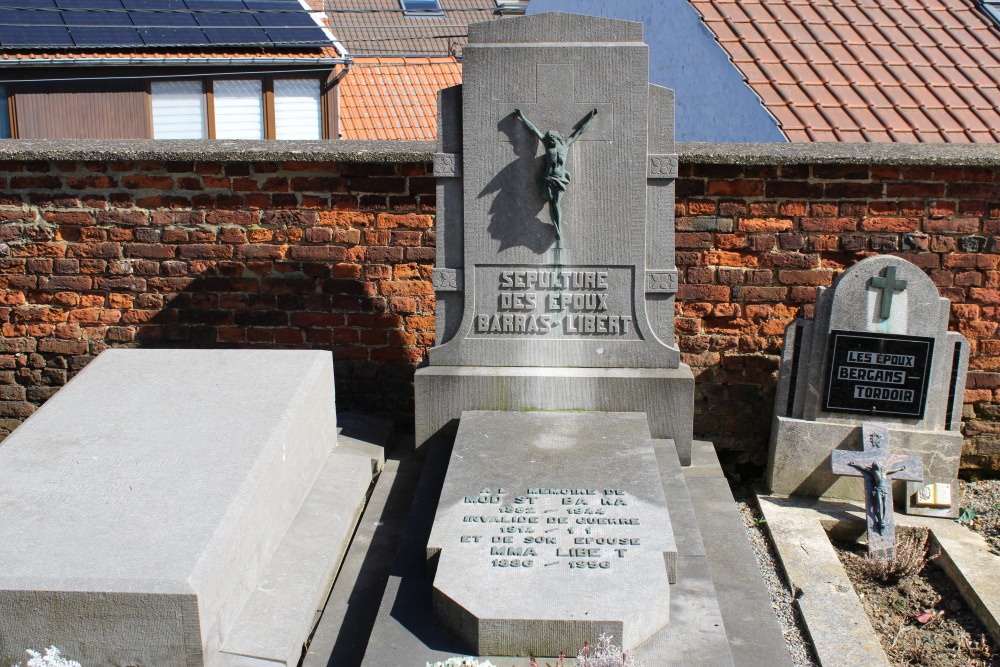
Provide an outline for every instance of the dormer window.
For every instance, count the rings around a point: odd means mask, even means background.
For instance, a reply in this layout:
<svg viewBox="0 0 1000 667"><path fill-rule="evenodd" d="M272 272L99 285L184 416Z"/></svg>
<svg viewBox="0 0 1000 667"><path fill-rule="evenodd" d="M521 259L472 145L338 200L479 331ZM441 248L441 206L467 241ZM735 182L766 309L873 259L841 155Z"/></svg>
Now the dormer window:
<svg viewBox="0 0 1000 667"><path fill-rule="evenodd" d="M440 0L400 0L404 15L417 17L420 16L443 16L443 12Z"/></svg>

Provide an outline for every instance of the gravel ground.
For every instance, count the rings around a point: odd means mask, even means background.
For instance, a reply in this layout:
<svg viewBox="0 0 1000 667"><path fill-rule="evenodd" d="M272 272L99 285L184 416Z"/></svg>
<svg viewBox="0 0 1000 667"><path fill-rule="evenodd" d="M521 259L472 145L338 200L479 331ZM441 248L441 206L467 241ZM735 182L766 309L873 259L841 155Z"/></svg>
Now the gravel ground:
<svg viewBox="0 0 1000 667"><path fill-rule="evenodd" d="M968 526L973 530L982 534L990 545L994 553L1000 555L1000 479L974 482L960 482L961 500L961 507L972 511L964 513L962 523Z"/></svg>
<svg viewBox="0 0 1000 667"><path fill-rule="evenodd" d="M759 511L755 496L751 490L738 486L733 486L732 490L747 531L748 537L757 559L760 570L771 595L772 606L781 626L793 664L797 667L815 667L819 664L797 608L793 603L794 599L783 573Z"/></svg>
<svg viewBox="0 0 1000 667"><path fill-rule="evenodd" d="M818 662L799 613L794 604L793 596L786 581L757 505L756 498L751 489L733 483L732 490L745 525L748 537L757 559L760 570L770 592L773 608L782 628L789 652L796 667L818 667ZM972 511L963 513L963 524L984 535L994 552L1000 555L1000 479L971 482L960 482L961 507Z"/></svg>

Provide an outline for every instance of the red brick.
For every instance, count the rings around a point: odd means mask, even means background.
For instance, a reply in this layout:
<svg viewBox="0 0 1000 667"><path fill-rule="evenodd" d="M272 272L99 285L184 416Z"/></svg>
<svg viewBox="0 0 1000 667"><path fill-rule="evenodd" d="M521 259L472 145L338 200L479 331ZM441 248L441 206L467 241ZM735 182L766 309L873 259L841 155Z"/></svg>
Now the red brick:
<svg viewBox="0 0 1000 667"><path fill-rule="evenodd" d="M730 288L722 285L703 285L683 284L678 287L677 298L683 301L730 301Z"/></svg>
<svg viewBox="0 0 1000 667"><path fill-rule="evenodd" d="M771 218L739 218L737 227L740 231L751 232L780 232L792 230L793 224L791 219L770 217Z"/></svg>
<svg viewBox="0 0 1000 667"><path fill-rule="evenodd" d="M861 220L861 229L865 231L898 232L913 232L917 230L921 220L914 218L886 217L872 217Z"/></svg>
<svg viewBox="0 0 1000 667"><path fill-rule="evenodd" d="M832 217L802 217L800 220L801 227L804 231L835 232L856 231L858 224L858 220L854 218Z"/></svg>

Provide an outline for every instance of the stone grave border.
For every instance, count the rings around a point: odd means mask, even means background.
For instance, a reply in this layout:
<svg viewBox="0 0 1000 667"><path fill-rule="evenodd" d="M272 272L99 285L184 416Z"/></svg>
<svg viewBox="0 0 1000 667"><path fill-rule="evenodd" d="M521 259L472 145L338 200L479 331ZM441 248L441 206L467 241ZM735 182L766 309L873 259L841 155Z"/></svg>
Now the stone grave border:
<svg viewBox="0 0 1000 667"><path fill-rule="evenodd" d="M829 539L829 534L860 534L864 532L866 517L864 505L849 501L828 501L782 496L758 495L758 502L784 571L822 667L853 667L860 664L882 667L889 667L890 663L854 589ZM963 598L994 640L1000 643L1000 591L995 584L995 573L1000 564L1000 557L992 553L983 537L953 521L896 513L897 527L927 527L931 532L930 542L941 549L937 563L955 584Z"/></svg>

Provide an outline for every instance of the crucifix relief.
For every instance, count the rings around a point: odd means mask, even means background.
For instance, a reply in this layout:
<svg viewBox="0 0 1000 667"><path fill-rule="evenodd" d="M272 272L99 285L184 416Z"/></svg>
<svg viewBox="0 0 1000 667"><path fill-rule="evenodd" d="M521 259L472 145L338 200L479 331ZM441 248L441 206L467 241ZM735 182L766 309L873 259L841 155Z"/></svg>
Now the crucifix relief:
<svg viewBox="0 0 1000 667"><path fill-rule="evenodd" d="M514 114L524 128L543 145L545 165L540 177L541 193L548 203L550 218L554 227L557 239L561 238L563 217L562 200L571 179L567 164L570 146L579 140L611 140L610 119L610 105L576 101L575 65L538 64L535 68L534 100L517 103Z"/></svg>
<svg viewBox="0 0 1000 667"><path fill-rule="evenodd" d="M886 558L893 556L895 544L892 491L892 482L896 480L921 481L923 477L923 465L920 457L890 454L888 444L888 427L883 424L864 422L862 426L863 451L833 450L832 455L832 473L839 475L859 476L864 478L869 554Z"/></svg>
<svg viewBox="0 0 1000 667"><path fill-rule="evenodd" d="M885 269L883 276L875 276L871 278L871 287L880 292L880 304L879 317L882 319L888 319L890 315L893 297L896 292L902 292L907 286L907 281L896 279L896 266L890 266Z"/></svg>
<svg viewBox="0 0 1000 667"><path fill-rule="evenodd" d="M569 149L580 137L597 114L599 109L593 108L568 138L563 138L562 134L556 130L549 130L543 134L525 117L520 109L516 109L515 113L526 126L545 146L546 163L541 182L546 200L549 202L550 214L555 230L557 239L561 237L561 223L562 219L561 200L571 180L570 174L565 167Z"/></svg>

